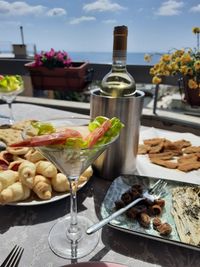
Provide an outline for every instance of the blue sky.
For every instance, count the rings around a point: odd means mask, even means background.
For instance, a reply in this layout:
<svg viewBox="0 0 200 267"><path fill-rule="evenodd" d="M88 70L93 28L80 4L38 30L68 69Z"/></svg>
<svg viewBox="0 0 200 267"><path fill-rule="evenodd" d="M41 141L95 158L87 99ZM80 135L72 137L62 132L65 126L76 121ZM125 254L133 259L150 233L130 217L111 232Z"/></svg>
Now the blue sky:
<svg viewBox="0 0 200 267"><path fill-rule="evenodd" d="M24 37L25 43L32 44L36 44L37 50L46 50L51 48L60 49L67 51L85 51L89 52L94 51L112 51L113 29L115 25L127 25L129 30L128 43L128 52L135 52L167 51L172 48L193 47L196 45L196 40L191 28L195 26L200 27L200 0L131 0L36 0L12 1L4 0L0 2L0 31L1 33L0 44L8 42L17 43L21 43L20 26L23 26Z"/></svg>

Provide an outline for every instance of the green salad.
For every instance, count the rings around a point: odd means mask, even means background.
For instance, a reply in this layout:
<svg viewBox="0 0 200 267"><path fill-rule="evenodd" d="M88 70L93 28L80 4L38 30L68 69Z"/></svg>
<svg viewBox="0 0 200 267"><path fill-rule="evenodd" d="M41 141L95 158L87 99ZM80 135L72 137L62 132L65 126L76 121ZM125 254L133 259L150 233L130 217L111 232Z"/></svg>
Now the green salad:
<svg viewBox="0 0 200 267"><path fill-rule="evenodd" d="M114 117L111 119L101 116L99 116L89 123L88 128L90 133L86 137L82 137L81 132L72 132L66 134L66 139L63 144L63 138L61 132L59 136L58 131L56 134L56 130L51 123L33 122L32 125L34 129L37 136L46 135L45 145L49 142L46 140L50 139L49 145L64 145L68 147L75 148L84 148L103 145L108 143L115 137L119 134L124 125L118 118ZM39 143L41 146L44 138ZM55 139L55 142L52 142L52 139Z"/></svg>
<svg viewBox="0 0 200 267"><path fill-rule="evenodd" d="M0 92L5 92L7 93L18 90L23 86L23 81L21 76L19 75L6 75L4 76L0 75Z"/></svg>

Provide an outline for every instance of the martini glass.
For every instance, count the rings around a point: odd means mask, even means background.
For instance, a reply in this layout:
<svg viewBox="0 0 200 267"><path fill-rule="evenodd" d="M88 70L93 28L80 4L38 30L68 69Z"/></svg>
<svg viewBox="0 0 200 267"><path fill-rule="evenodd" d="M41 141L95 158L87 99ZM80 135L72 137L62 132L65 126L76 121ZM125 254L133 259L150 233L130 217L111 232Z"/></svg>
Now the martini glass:
<svg viewBox="0 0 200 267"><path fill-rule="evenodd" d="M12 106L13 101L16 99L17 95L18 95L24 91L24 89L23 84L19 86L14 90L11 90L8 88L5 89L5 88L0 87L0 96L2 99L3 100L8 104L9 110L9 125L11 125L13 124L15 120L14 119L13 113Z"/></svg>
<svg viewBox="0 0 200 267"><path fill-rule="evenodd" d="M70 214L59 220L51 229L48 239L50 247L54 253L61 257L71 259L75 259L83 257L87 255L97 246L99 239L98 231L92 235L86 235L86 229L94 223L89 218L77 214L77 197L76 197L78 181L80 174L89 167L98 156L113 142L118 138L116 136L111 142L97 147L87 148L73 148L60 145L58 146L42 146L38 147L39 151L50 161L57 166L58 169L67 176L70 184ZM50 120L47 122L52 124L57 129L71 128L80 131L83 136L88 134L88 128L89 118L74 118Z"/></svg>

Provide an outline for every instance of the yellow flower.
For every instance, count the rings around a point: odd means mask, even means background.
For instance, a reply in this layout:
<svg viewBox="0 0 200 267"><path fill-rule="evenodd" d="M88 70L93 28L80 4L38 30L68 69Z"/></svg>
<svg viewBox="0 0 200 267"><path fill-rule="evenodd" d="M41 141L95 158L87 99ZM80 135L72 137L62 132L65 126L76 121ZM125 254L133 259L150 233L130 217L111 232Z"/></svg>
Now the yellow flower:
<svg viewBox="0 0 200 267"><path fill-rule="evenodd" d="M194 34L200 33L200 28L198 27L194 27L193 26L192 31Z"/></svg>
<svg viewBox="0 0 200 267"><path fill-rule="evenodd" d="M171 70L173 71L177 71L179 68L177 63L176 62L172 62L170 66L171 66Z"/></svg>
<svg viewBox="0 0 200 267"><path fill-rule="evenodd" d="M179 57L183 55L185 51L184 49L179 49L181 50L176 50L173 54L172 53L173 57Z"/></svg>
<svg viewBox="0 0 200 267"><path fill-rule="evenodd" d="M157 76L154 76L152 80L153 85L154 84L158 84L162 82L162 79Z"/></svg>
<svg viewBox="0 0 200 267"><path fill-rule="evenodd" d="M198 86L197 82L192 79L189 79L188 84L189 88L192 89L197 89L198 87Z"/></svg>
<svg viewBox="0 0 200 267"><path fill-rule="evenodd" d="M155 75L155 70L152 66L152 68L150 68L150 75Z"/></svg>
<svg viewBox="0 0 200 267"><path fill-rule="evenodd" d="M180 56L179 58L178 56L175 60L175 63L179 63L181 60Z"/></svg>
<svg viewBox="0 0 200 267"><path fill-rule="evenodd" d="M192 60L190 53L186 53L182 55L180 60L182 64L183 62L183 64L191 62Z"/></svg>
<svg viewBox="0 0 200 267"><path fill-rule="evenodd" d="M188 66L185 65L181 66L180 71L183 75L186 75L187 73L187 67Z"/></svg>
<svg viewBox="0 0 200 267"><path fill-rule="evenodd" d="M187 69L187 74L191 76L194 74L193 69L189 67Z"/></svg>
<svg viewBox="0 0 200 267"><path fill-rule="evenodd" d="M171 55L167 54L164 54L161 59L162 60L165 62L169 62L171 59Z"/></svg>
<svg viewBox="0 0 200 267"><path fill-rule="evenodd" d="M148 54L145 54L144 56L144 60L147 62L151 62L152 58L152 56Z"/></svg>
<svg viewBox="0 0 200 267"><path fill-rule="evenodd" d="M200 60L198 60L194 63L194 67L196 71L200 70Z"/></svg>
<svg viewBox="0 0 200 267"><path fill-rule="evenodd" d="M200 27L195 27L192 29L193 33L197 35L197 48L194 49L190 48L184 48L177 50L173 49L173 51L167 53L162 55L157 63L150 69L150 73L153 77L152 82L154 84L158 84L162 82L162 76L176 75L178 79L181 78L185 78L190 79L188 83L189 88L191 88L195 89L199 88L199 94L200 92L200 50L199 46L200 44L199 40L200 34ZM149 58L147 54L145 59L149 60Z"/></svg>

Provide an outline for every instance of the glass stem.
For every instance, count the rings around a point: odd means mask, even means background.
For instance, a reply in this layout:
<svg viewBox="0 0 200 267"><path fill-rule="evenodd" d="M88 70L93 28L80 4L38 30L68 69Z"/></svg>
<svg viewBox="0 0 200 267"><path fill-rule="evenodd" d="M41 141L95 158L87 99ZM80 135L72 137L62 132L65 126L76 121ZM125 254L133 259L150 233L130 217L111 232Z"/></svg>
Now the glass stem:
<svg viewBox="0 0 200 267"><path fill-rule="evenodd" d="M70 189L70 225L68 229L67 230L67 236L70 240L74 241L79 239L81 235L81 234L80 230L78 226L77 211L77 193L78 181L78 177L74 179L70 179L69 177Z"/></svg>
<svg viewBox="0 0 200 267"><path fill-rule="evenodd" d="M13 124L14 120L14 118L12 108L12 102L8 102L9 112L9 124Z"/></svg>

